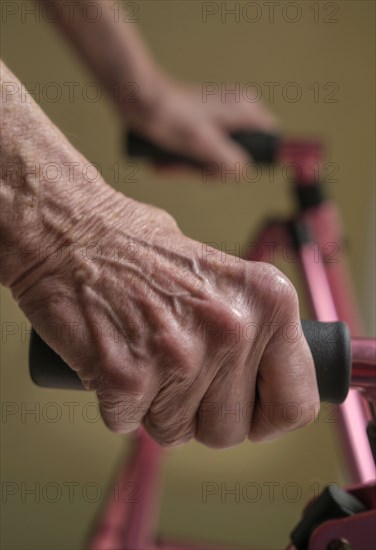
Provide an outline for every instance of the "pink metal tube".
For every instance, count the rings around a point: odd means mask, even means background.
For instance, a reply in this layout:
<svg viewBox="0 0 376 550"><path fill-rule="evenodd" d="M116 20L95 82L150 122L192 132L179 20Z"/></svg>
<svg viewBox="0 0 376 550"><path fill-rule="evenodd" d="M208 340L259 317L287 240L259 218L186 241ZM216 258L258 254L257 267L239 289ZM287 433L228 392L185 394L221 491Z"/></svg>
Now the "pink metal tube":
<svg viewBox="0 0 376 550"><path fill-rule="evenodd" d="M366 432L368 418L361 395L355 390L350 390L347 400L339 409L342 427L342 437L344 442L347 462L354 482L366 482L375 478L375 468L372 454ZM306 280L313 309L318 320L327 321L348 320L339 317L323 261L321 255L316 262L312 255L312 250L304 245L301 250L301 266ZM341 299L347 299L345 294Z"/></svg>
<svg viewBox="0 0 376 550"><path fill-rule="evenodd" d="M351 385L363 392L366 398L373 403L373 413L376 413L376 340L368 338L356 338L352 340L352 372Z"/></svg>

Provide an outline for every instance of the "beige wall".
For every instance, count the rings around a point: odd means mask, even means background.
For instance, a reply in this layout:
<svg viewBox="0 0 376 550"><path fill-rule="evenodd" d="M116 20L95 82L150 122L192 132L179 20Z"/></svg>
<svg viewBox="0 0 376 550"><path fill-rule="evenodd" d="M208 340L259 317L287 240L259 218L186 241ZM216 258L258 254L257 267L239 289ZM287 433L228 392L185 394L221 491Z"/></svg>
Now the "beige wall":
<svg viewBox="0 0 376 550"><path fill-rule="evenodd" d="M294 8L282 15L283 0L276 11L274 22L268 22L267 7L260 1L261 20L255 23L212 15L204 24L201 1L156 1L137 2L140 28L160 63L175 76L192 81L258 83L267 101L267 82L279 82L271 107L280 118L284 129L295 134L319 134L328 142L330 161L338 164L338 179L327 187L341 208L349 239L351 264L357 292L371 333L374 329L373 305L375 272L370 254L374 249L374 152L375 148L374 73L374 2L364 1L337 1L338 13L332 15L321 1L317 23L309 1L300 1L301 20L293 24L285 19L295 17ZM78 549L83 546L87 531L99 508L99 503L92 503L80 492L87 482L95 482L105 489L123 452L123 439L107 431L100 423L87 421L94 409L87 406L94 396L70 392L38 389L28 380L27 343L19 334L2 343L1 392L9 414L2 421L2 480L18 492L3 504L2 547L6 550ZM329 416L325 407L320 422L279 442L263 446L245 445L226 452L215 452L193 444L171 453L166 470L166 485L160 528L162 532L236 541L267 549L282 547L304 501L313 495L313 484L341 480L345 476ZM170 180L154 175L146 166L140 169L138 183L115 182L111 165L125 162L118 145L122 122L105 99L93 104L85 101L80 94L84 85L92 79L73 52L52 27L29 16L23 21L20 13L26 2L16 2L21 11L6 20L3 12L2 58L30 89L50 83L80 82L79 93L72 104L65 92L59 102L50 102L42 92L40 105L82 153L102 166L106 179L131 197L163 206L174 215L185 232L196 239L228 244L243 243L266 215L289 212L291 205L286 182L269 183L265 177L260 183L207 187L191 176ZM263 490L258 504L228 500L222 504L217 496L202 504L202 484L207 481L231 483L257 482ZM64 496L54 505L42 494L39 504L32 495L22 499L22 485L39 483L42 490L50 482L58 484ZM7 291L2 289L2 322L13 322L26 330L28 325ZM287 82L294 82L303 93L299 102L289 103L280 91ZM290 481L302 487L301 502L287 503L282 491ZM338 102L326 103L328 81L336 84ZM67 499L66 482L80 483L73 504ZM66 402L79 402L73 422L69 422ZM22 408L40 407L40 418L21 415ZM278 481L274 503L270 503L266 484ZM54 413L51 401L63 417L56 423L47 421ZM320 98L315 103L311 86L319 82ZM247 2L239 2L243 10ZM338 22L323 22L327 18Z"/></svg>

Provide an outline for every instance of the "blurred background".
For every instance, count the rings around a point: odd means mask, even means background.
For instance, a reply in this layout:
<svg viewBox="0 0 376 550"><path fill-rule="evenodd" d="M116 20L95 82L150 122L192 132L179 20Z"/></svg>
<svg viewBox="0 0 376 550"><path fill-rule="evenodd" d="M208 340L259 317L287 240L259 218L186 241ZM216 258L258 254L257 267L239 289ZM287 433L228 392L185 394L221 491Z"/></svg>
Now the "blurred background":
<svg viewBox="0 0 376 550"><path fill-rule="evenodd" d="M280 119L284 133L321 136L328 146L328 161L335 165L334 176L328 168L327 190L340 207L346 229L354 285L369 335L375 334L375 196L374 175L375 129L375 39L374 35L375 3L370 1L302 2L279 2L271 22L266 2L259 2L261 18L251 23L249 17L225 15L222 5L230 9L236 2L210 2L218 8L217 13L203 18L204 1L153 1L127 2L144 37L159 63L175 77L192 82L238 83L240 89L251 82L257 84L265 101ZM7 290L1 288L1 321L19 327L13 336L2 334L1 359L2 426L2 504L1 547L5 550L82 549L107 489L129 449L129 439L110 433L99 420L93 394L41 389L32 384L28 372L28 323ZM177 220L184 233L198 240L226 245L228 251L244 244L266 216L288 213L292 207L288 183L282 176L271 183L266 175L252 183L206 185L193 175L167 177L155 174L151 168L141 164L134 177L121 148L121 133L125 124L105 97L89 103L81 90L94 79L55 27L20 9L33 2L3 2L21 7L14 15L2 13L2 59L34 95L44 111L86 157L99 165L106 180L129 196L167 209ZM193 443L168 453L160 520L158 530L162 535L246 545L268 550L283 548L305 502L328 482L343 483L347 477L339 449L335 423L328 407L324 407L318 422L279 441L260 446L249 443L220 453ZM222 503L220 493L203 499L205 483L224 484L228 488L253 482L260 492L254 503L228 496ZM65 91L67 82L79 82L73 101L66 92L56 101L49 83L56 83ZM291 102L285 88L291 82L300 93L299 99ZM296 281L293 266L280 266ZM274 98L269 96L270 82L276 82Z"/></svg>

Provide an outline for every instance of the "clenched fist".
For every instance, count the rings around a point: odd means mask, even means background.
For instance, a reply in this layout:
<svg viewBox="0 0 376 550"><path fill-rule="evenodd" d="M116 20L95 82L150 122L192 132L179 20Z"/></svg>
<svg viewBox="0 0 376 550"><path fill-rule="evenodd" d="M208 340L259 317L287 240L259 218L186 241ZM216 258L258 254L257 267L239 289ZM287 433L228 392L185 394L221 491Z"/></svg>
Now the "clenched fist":
<svg viewBox="0 0 376 550"><path fill-rule="evenodd" d="M85 387L96 391L104 421L114 431L129 432L142 423L153 438L163 445L175 445L195 438L211 447L226 447L241 443L247 436L256 441L266 439L305 424L313 419L314 404L319 402L312 359L304 337L295 328L300 326L297 295L290 282L274 267L261 263L251 263L220 253L184 236L168 214L154 207L132 201L109 189L99 208L81 214L72 227L61 232L62 240L53 253L19 279L12 289L21 307L41 335L79 375Z"/></svg>
<svg viewBox="0 0 376 550"><path fill-rule="evenodd" d="M2 66L3 79L14 85L2 103L2 178L0 190L3 207L0 218L1 234L1 282L8 287L42 338L77 372L85 387L96 391L105 423L116 432L129 432L142 423L154 439L165 445L179 444L194 438L211 447L227 447L241 442L247 437L256 440L267 439L308 423L317 411L318 393L312 357L301 331L296 293L290 282L275 268L267 264L247 262L218 252L184 236L170 215L154 207L138 203L113 190L101 178L87 181L88 163L48 119L25 92L12 74Z"/></svg>

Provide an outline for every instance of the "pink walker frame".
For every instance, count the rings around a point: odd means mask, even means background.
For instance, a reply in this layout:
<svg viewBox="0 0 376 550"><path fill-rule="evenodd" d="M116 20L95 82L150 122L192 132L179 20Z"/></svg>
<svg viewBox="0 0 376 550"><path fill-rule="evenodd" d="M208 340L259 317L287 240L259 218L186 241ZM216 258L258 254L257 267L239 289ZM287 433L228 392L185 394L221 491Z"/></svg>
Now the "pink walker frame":
<svg viewBox="0 0 376 550"><path fill-rule="evenodd" d="M376 348L374 339L352 339L353 368L350 392L344 404L339 407L340 430L346 462L354 486L345 489L359 498L367 507L367 511L349 517L326 521L315 529L310 539L308 550L322 550L329 547L333 541L344 541L342 545L332 547L357 550L376 547L376 513L375 466L366 430L376 409ZM341 247L341 262L330 263L324 253L327 243L343 243L341 223L335 204L326 199L316 206L299 210L297 216L290 220L273 222L266 225L256 240L255 252L245 259L252 261L268 261L271 243L276 251L280 246L292 246L290 230L291 224L303 223L309 232L311 243L318 245L319 255L315 259L309 243L299 246L297 252L298 265L306 285L313 318L322 321L346 321L353 335L361 335L363 331L351 287L345 255ZM136 503L124 502L121 493L116 501L109 500L88 545L89 550L181 550L191 548L204 549L205 545L179 545L155 540L155 534L160 487L158 481L159 467L165 451L148 436L141 428L134 436L132 457L124 466L118 479L118 487L129 487L129 483L138 484L138 498ZM322 148L319 143L298 141L282 148L279 160L280 164L293 163L299 168L299 182L293 183L296 190L318 185L312 176L312 164L321 161ZM348 539L352 546L344 545ZM294 550L294 546L290 545L288 550Z"/></svg>

